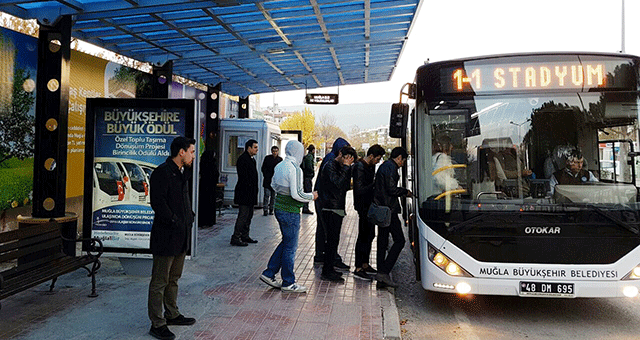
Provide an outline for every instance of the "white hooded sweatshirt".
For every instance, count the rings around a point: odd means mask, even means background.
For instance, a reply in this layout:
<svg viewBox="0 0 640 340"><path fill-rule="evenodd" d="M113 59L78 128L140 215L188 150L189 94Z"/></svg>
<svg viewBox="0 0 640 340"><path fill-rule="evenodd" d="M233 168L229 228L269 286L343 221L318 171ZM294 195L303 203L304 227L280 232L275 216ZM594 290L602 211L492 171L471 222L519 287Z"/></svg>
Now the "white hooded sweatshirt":
<svg viewBox="0 0 640 340"><path fill-rule="evenodd" d="M290 211L296 210L299 212L303 203L313 201L313 193L304 193L303 186L303 174L300 165L304 156L304 146L299 141L289 141L285 147L285 159L276 165L271 185L277 194L276 199L276 208L281 210ZM294 203L291 199L301 203L294 206L288 203Z"/></svg>

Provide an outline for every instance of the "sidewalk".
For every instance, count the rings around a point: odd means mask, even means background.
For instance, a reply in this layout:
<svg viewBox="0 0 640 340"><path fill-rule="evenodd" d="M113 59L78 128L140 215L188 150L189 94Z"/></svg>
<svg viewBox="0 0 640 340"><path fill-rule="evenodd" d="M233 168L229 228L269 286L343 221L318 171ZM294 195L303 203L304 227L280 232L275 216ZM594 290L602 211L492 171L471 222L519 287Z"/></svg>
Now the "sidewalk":
<svg viewBox="0 0 640 340"><path fill-rule="evenodd" d="M350 272L343 285L320 280L320 267L313 264L315 245L316 215L301 215L301 228L295 271L298 282L310 289L306 294L286 293L270 288L258 279L280 239L280 232L274 216L263 216L261 209L255 209L250 236L260 241L247 247L233 247L229 245L237 211L233 209L218 217L218 223L212 228L198 229L198 254L193 260L187 260L180 283L178 304L182 313L197 318L197 323L192 326L169 326L179 339L372 339L399 338L399 328L394 298L388 290L376 290L375 283L355 279ZM48 282L1 301L0 320L0 339L153 339L148 333L150 326L146 307L149 277L126 275L118 259L105 257L97 276L98 298L89 298L90 280L83 269L63 276L58 279L54 293L48 294ZM344 220L339 251L346 263L353 267L355 242L357 237L357 214L353 209L350 192L347 198L348 214ZM375 239L371 260L375 268Z"/></svg>

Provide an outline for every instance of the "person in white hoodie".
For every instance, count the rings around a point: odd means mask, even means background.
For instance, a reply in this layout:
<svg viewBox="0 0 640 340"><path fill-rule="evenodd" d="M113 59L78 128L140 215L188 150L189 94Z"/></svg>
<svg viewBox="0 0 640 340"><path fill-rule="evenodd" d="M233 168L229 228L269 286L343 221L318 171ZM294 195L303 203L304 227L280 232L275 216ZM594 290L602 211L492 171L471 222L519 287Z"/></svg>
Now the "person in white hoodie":
<svg viewBox="0 0 640 340"><path fill-rule="evenodd" d="M307 288L295 282L294 265L294 260L298 244L300 225L300 213L304 203L317 199L317 192L309 193L304 192L303 175L300 165L304 156L304 147L299 141L289 141L285 148L285 159L275 167L271 185L276 192L275 209L274 213L279 225L282 235L282 240L273 253L266 268L260 276L260 280L272 287L280 289L284 292L291 292L302 293L306 292ZM275 276L280 270L283 281L276 280Z"/></svg>

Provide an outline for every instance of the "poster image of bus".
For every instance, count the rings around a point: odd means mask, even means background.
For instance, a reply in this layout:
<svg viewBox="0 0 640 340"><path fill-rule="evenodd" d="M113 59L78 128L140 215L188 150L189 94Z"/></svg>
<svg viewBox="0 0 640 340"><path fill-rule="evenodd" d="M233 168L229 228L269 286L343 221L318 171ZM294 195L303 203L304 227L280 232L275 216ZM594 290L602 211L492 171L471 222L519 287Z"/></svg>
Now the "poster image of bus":
<svg viewBox="0 0 640 340"><path fill-rule="evenodd" d="M103 99L88 99L88 107L92 122L91 141L87 145L87 160L91 160L91 168L85 168L85 197L91 197L89 209L85 208L90 218L91 236L101 238L106 249L126 249L126 252L149 249L149 239L154 213L150 205L150 193L152 189L150 181L151 174L156 167L165 162L170 155L170 145L175 137L193 135L193 100ZM91 190L91 196L87 195L87 185ZM183 105L170 105L179 102Z"/></svg>

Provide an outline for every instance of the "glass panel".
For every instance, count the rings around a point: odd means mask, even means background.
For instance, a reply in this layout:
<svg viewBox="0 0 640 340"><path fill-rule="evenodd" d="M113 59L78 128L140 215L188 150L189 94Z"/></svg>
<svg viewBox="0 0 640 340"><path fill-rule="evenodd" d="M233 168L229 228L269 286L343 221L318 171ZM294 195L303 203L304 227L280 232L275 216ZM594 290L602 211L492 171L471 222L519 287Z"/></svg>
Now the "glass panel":
<svg viewBox="0 0 640 340"><path fill-rule="evenodd" d="M603 205L636 204L636 165L638 101L635 93L619 92L615 93L582 93L487 96L468 97L458 100L443 100L420 104L417 111L422 113L417 122L416 145L421 146L418 157L419 197L426 197L425 203L444 205L446 209L464 209L535 210L537 206L562 206L580 204Z"/></svg>

